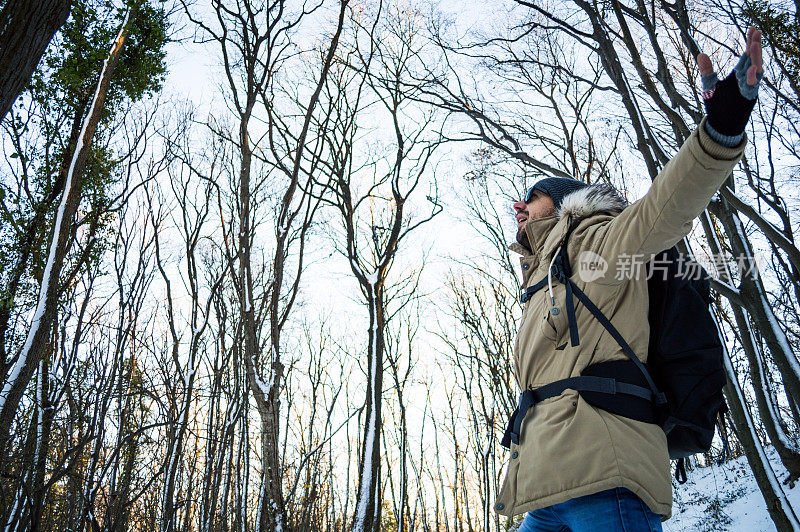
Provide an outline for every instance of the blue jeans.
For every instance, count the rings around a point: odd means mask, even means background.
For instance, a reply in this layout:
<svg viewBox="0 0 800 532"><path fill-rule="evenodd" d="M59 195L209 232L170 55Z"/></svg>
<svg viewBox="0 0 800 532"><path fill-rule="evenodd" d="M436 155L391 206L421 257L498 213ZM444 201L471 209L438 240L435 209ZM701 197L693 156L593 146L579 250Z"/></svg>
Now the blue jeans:
<svg viewBox="0 0 800 532"><path fill-rule="evenodd" d="M594 532L598 531L611 532L662 532L662 527L659 515L651 511L638 496L626 488L615 488L572 499L555 505L529 512L517 532Z"/></svg>

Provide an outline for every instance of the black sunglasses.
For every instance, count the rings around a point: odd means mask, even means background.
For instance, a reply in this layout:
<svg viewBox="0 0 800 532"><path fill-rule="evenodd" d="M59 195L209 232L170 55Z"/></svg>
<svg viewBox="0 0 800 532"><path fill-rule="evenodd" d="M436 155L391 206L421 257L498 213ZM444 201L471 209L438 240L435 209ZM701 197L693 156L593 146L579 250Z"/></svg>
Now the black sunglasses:
<svg viewBox="0 0 800 532"><path fill-rule="evenodd" d="M533 198L534 191L537 190L533 187L529 188L525 195L524 200L525 203L529 203Z"/></svg>

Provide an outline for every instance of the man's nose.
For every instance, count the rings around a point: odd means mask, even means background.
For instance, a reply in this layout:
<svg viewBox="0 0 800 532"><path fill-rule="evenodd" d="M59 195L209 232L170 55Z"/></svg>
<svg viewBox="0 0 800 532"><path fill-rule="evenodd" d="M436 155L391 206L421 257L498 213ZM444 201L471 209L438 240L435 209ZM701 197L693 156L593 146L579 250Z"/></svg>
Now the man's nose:
<svg viewBox="0 0 800 532"><path fill-rule="evenodd" d="M523 211L526 207L526 203L522 201L519 201L513 204L513 206L514 210L518 213Z"/></svg>

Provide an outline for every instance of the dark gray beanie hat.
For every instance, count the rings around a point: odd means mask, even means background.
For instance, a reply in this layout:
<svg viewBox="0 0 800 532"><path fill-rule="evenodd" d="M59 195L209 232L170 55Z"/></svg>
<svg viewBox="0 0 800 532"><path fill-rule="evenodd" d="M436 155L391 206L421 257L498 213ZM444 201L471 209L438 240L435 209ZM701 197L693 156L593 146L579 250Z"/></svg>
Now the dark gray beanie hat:
<svg viewBox="0 0 800 532"><path fill-rule="evenodd" d="M587 184L577 180L569 178L549 177L540 180L534 184L531 188L543 192L551 197L556 209L560 208L563 198L570 193L588 186ZM526 200L529 196L530 192L526 196Z"/></svg>

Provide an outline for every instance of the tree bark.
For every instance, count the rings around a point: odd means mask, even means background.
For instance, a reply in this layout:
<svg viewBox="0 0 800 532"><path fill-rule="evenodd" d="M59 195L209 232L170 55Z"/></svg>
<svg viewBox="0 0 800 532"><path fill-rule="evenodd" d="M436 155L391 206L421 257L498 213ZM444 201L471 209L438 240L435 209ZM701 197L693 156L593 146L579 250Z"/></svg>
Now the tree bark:
<svg viewBox="0 0 800 532"><path fill-rule="evenodd" d="M376 503L376 492L379 486L381 458L380 449L380 439L382 419L381 414L383 370L383 360L385 348L385 311L381 284L381 280L370 286L368 296L370 307L370 327L368 333L368 378L364 428L359 473L358 500L354 519L353 532L380 531L380 505Z"/></svg>
<svg viewBox="0 0 800 532"><path fill-rule="evenodd" d="M18 253L13 265L9 269L10 273L7 284L0 293L0 363L3 365L1 369L3 376L9 368L6 364L8 357L6 351L8 327L17 294L30 260L35 251L47 235L41 235L41 229L45 224L45 216L62 195L71 158L73 154L67 150L64 156L63 165L50 193L40 202L35 205L32 213L28 219L21 224L24 228L18 235L13 245ZM67 146L77 146L78 139L81 133L82 119L90 102L88 98L83 98L76 107L69 139Z"/></svg>
<svg viewBox="0 0 800 532"><path fill-rule="evenodd" d="M8 0L0 12L0 121L4 118L19 95L27 86L35 69L53 36L58 31L68 18L72 0Z"/></svg>
<svg viewBox="0 0 800 532"><path fill-rule="evenodd" d="M731 305L743 350L747 358L759 415L770 441L774 446L789 474L792 481L800 477L800 456L784 428L777 405L767 387L770 383L765 378L763 359L764 354L753 338L753 328L748 320L744 309L731 301ZM720 257L723 251L715 238L716 233L711 225L710 216L704 214L701 218L712 252ZM732 285L731 278L726 268L725 268L717 272L723 282Z"/></svg>
<svg viewBox="0 0 800 532"><path fill-rule="evenodd" d="M746 272L742 272L739 289L747 310L763 337L784 380L785 385L795 402L800 401L800 365L785 332L781 328L767 299L767 295L757 268L753 267ZM723 197L721 200L712 204L712 211L723 223L734 255L738 257L746 257L748 261L753 261L754 257L751 244L735 211L728 204Z"/></svg>

